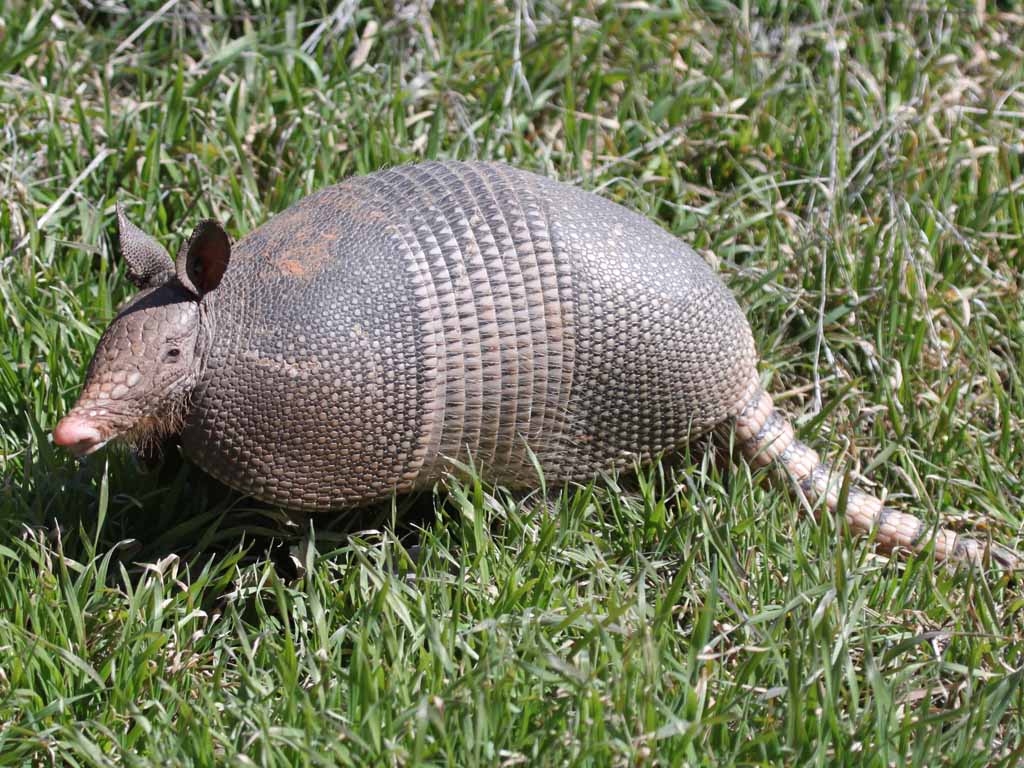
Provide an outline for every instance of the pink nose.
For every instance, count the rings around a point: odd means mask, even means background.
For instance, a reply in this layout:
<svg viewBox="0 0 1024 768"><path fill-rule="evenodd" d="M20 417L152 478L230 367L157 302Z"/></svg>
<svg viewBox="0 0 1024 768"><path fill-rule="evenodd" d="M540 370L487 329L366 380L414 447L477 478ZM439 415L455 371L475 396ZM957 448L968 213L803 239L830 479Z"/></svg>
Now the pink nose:
<svg viewBox="0 0 1024 768"><path fill-rule="evenodd" d="M77 455L85 455L101 447L104 442L102 434L94 424L86 419L76 415L68 415L61 420L53 431L53 438L56 445L67 447Z"/></svg>

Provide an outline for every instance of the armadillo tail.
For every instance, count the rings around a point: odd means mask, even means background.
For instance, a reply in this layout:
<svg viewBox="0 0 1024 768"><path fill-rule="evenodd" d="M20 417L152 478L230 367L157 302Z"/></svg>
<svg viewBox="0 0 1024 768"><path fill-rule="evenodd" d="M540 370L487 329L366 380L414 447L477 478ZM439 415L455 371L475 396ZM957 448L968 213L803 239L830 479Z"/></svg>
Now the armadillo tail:
<svg viewBox="0 0 1024 768"><path fill-rule="evenodd" d="M823 461L815 450L796 439L793 428L785 416L775 408L771 396L756 382L745 404L735 421L736 439L746 459L754 466L765 466L774 462L781 465L799 486L816 509L822 500L830 511L835 511L839 505L844 477ZM930 525L916 517L885 506L881 500L852 485L846 499L845 515L853 531L865 534L877 531L876 541L885 551L903 547L918 552L934 541L935 559L984 562L986 555L1003 568L1020 569L1024 564L1024 558L1012 549L964 537L949 529Z"/></svg>

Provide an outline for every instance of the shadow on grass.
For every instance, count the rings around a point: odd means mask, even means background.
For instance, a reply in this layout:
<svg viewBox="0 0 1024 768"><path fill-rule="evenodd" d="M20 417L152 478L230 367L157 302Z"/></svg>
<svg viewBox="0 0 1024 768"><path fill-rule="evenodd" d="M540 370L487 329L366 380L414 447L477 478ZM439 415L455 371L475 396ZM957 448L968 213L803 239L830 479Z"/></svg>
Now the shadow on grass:
<svg viewBox="0 0 1024 768"><path fill-rule="evenodd" d="M191 568L243 553L239 565L271 561L284 580L299 575L293 551L314 530L320 547L343 544L351 534L388 529L407 547L416 543L419 530L435 517L435 497L429 493L412 494L358 509L317 513L288 511L241 494L218 482L182 456L176 445L168 446L158 461L141 462L120 446L111 447L76 462L68 459L44 439L30 449L23 478L9 477L3 485L8 500L0 519L3 540L31 535L59 542L62 553L72 560L88 559L92 554L110 551L129 573L140 572L149 565L175 555Z"/></svg>
<svg viewBox="0 0 1024 768"><path fill-rule="evenodd" d="M642 469L609 474L595 484L512 491L487 485L472 471L463 479L438 483L434 492L407 494L361 508L340 511L305 513L281 509L231 490L183 457L175 444L164 447L158 460L140 460L118 444L80 460L72 460L38 431L24 458L26 466L20 477L11 473L3 488L11 501L0 514L0 541L29 537L45 541L69 559L82 562L106 553L133 578L173 556L194 573L229 559L237 566L272 563L279 577L288 582L303 575L302 550L312 536L320 553L345 548L352 537L372 540L381 535L401 544L408 551L419 547L424 531L446 526L457 548L461 539L475 534L466 528L468 519L485 507L531 514L543 505L550 513L563 503L578 507L580 493L589 499L595 491L599 498L620 496L640 501L657 487L655 495L663 499L682 487L677 480L706 458L714 462L715 474L725 480L729 470L728 451L708 449L712 438L697 439L685 450ZM118 567L107 572L113 581L121 581ZM624 541L607 544L614 546L633 546Z"/></svg>

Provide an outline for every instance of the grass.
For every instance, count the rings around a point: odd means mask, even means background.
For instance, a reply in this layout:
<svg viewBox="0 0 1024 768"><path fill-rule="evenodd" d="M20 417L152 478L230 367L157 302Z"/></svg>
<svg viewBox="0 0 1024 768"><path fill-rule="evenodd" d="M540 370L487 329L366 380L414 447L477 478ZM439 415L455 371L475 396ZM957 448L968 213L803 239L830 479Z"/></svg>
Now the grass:
<svg viewBox="0 0 1024 768"><path fill-rule="evenodd" d="M1024 522L1024 310L1021 293L1024 264L1024 15L1011 3L551 3L285 3L3 3L0 7L0 471L0 765L470 765L1013 765L1024 756L1024 596L1007 574L945 570L924 557L888 561L834 522L805 520L785 487L697 452L629 478L553 490L546 506L470 481L362 514L296 519L237 497L176 458L147 475L116 450L79 465L52 445L47 433L72 402L98 332L130 289L114 249L114 200L173 251L199 218L215 215L238 237L310 191L356 173L430 157L501 159L584 185L643 212L709 255L748 311L763 358L764 377L809 442L865 475L898 506L1015 545Z"/></svg>

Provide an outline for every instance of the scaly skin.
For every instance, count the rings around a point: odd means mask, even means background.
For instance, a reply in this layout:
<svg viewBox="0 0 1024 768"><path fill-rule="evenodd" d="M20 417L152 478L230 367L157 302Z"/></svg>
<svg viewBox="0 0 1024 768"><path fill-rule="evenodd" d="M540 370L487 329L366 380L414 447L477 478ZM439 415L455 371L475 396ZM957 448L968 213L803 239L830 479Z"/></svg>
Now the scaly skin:
<svg viewBox="0 0 1024 768"><path fill-rule="evenodd" d="M778 465L791 477L813 505L821 501L829 511L837 512L844 477L822 461L816 451L796 439L792 426L782 413L775 408L771 396L763 390L756 376L751 379L745 403L735 419L735 433L741 452L753 466ZM885 506L881 500L853 485L848 490L845 508L845 517L853 531L864 534L875 533L877 543L886 551L902 548L918 552L933 543L935 559L954 561L963 560L978 564L983 563L986 556L1003 568L1020 569L1022 564L1020 555L1009 548L964 537L946 528L935 528L919 518Z"/></svg>
<svg viewBox="0 0 1024 768"><path fill-rule="evenodd" d="M580 479L666 451L728 419L757 360L749 326L731 294L699 255L639 215L588 193L501 165L426 163L357 178L313 194L238 243L223 282L206 303L216 331L183 435L183 447L198 464L225 482L272 502L305 509L344 508L436 483L455 461L480 465L492 480L511 487L537 482L526 446L534 451L550 482Z"/></svg>
<svg viewBox="0 0 1024 768"><path fill-rule="evenodd" d="M86 454L110 438L181 430L182 449L205 471L248 494L286 507L313 510L342 509L432 485L457 463L474 463L493 481L514 488L536 483L531 450L551 483L588 479L598 472L680 447L695 435L734 424L746 456L756 465L778 460L811 498L836 508L839 487L813 450L794 440L792 428L757 384L755 348L748 322L729 291L696 252L648 220L596 195L499 164L446 162L401 167L349 180L303 199L232 246L215 222L201 223L174 265L162 248L118 214L129 277L148 292L118 315L98 346L79 403L55 431L55 441ZM854 531L874 531L883 546L918 548L934 538L937 557L979 560L983 545L925 525L854 489L845 509ZM992 549L995 559L1010 564L1012 555Z"/></svg>

